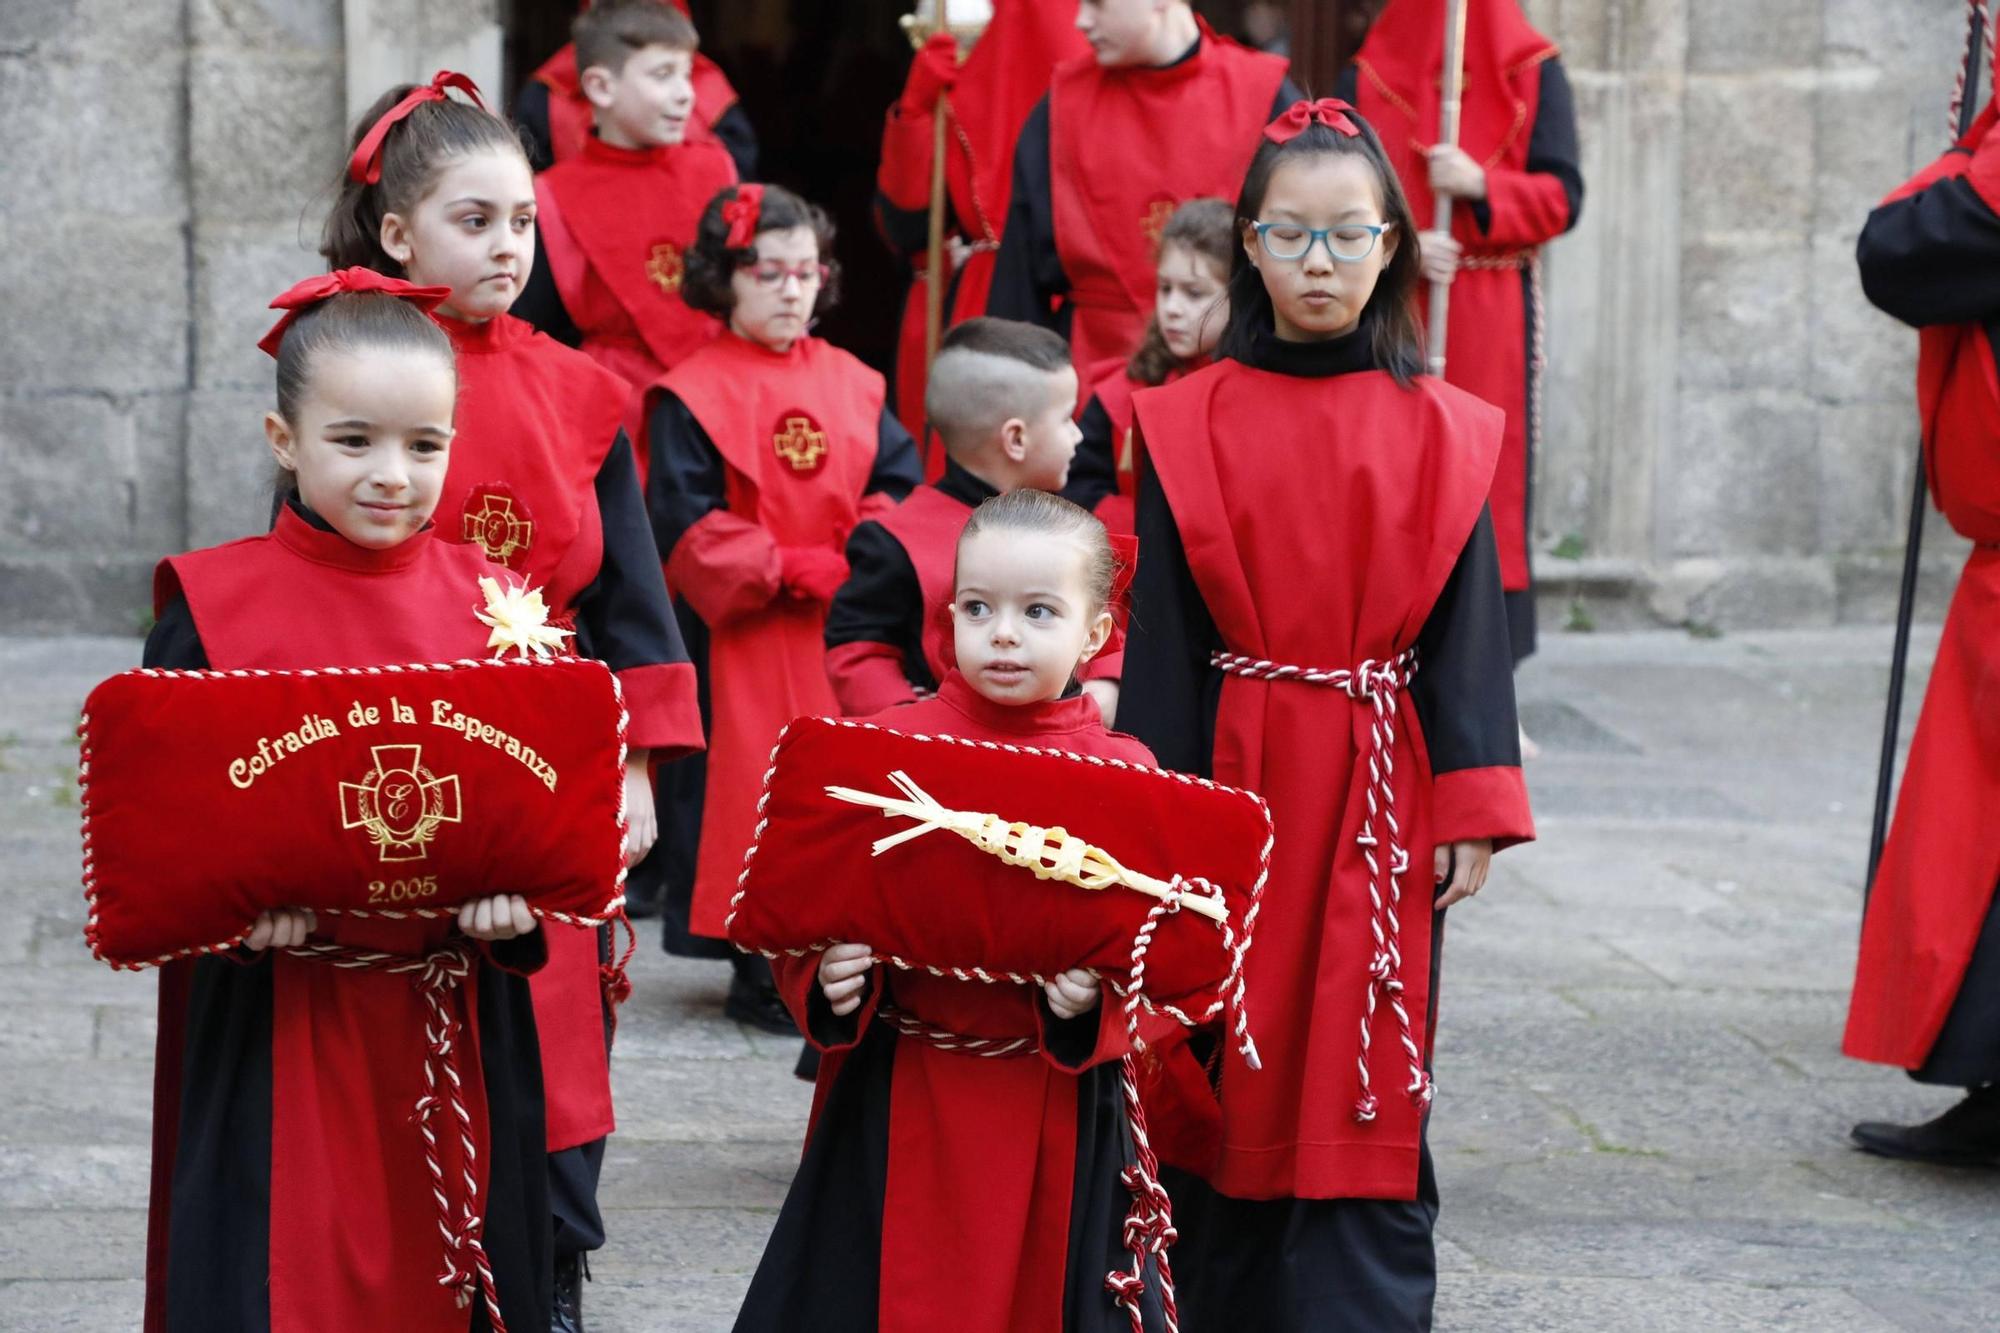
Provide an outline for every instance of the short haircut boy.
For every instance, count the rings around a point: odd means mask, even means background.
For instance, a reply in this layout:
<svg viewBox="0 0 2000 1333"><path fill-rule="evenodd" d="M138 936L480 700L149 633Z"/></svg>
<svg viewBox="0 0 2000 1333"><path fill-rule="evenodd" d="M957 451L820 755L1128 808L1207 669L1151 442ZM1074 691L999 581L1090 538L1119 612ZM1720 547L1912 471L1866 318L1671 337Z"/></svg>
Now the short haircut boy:
<svg viewBox="0 0 2000 1333"><path fill-rule="evenodd" d="M943 338L929 376L925 398L926 417L953 455L985 443L1009 418L1033 418L1046 409L1048 378L1070 368L1070 351L1065 339L1047 329L1020 321L981 316L952 327Z"/></svg>
<svg viewBox="0 0 2000 1333"><path fill-rule="evenodd" d="M631 57L647 47L660 46L692 53L699 45L698 33L689 18L665 0L602 0L577 16L571 28L578 73L600 67L619 75Z"/></svg>

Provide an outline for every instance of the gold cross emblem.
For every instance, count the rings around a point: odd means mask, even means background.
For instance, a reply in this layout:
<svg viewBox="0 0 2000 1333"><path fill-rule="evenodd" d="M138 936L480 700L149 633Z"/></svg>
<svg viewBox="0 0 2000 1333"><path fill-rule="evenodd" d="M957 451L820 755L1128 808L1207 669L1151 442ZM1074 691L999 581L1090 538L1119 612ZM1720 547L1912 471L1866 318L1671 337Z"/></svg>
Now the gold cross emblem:
<svg viewBox="0 0 2000 1333"><path fill-rule="evenodd" d="M828 450L827 436L807 414L785 416L778 431L774 433L774 446L778 456L796 471L812 471L821 466Z"/></svg>
<svg viewBox="0 0 2000 1333"><path fill-rule="evenodd" d="M340 782L339 789L343 829L364 828L385 864L427 859L427 847L442 823L458 823L461 819L460 785L456 775L438 778L421 763L421 745L383 745L370 749L375 768L357 783Z"/></svg>
<svg viewBox="0 0 2000 1333"><path fill-rule="evenodd" d="M1155 200L1141 220L1141 229L1152 249L1157 253L1164 230L1178 206L1171 198Z"/></svg>
<svg viewBox="0 0 2000 1333"><path fill-rule="evenodd" d="M515 557L528 549L533 539L533 523L515 514L512 497L484 491L469 498L463 518L463 540L480 546L489 559L511 566L517 564ZM480 504L476 510L471 506L475 500Z"/></svg>
<svg viewBox="0 0 2000 1333"><path fill-rule="evenodd" d="M681 251L673 243L664 241L654 245L645 267L646 275L664 294L673 295L681 290L685 272L685 266Z"/></svg>

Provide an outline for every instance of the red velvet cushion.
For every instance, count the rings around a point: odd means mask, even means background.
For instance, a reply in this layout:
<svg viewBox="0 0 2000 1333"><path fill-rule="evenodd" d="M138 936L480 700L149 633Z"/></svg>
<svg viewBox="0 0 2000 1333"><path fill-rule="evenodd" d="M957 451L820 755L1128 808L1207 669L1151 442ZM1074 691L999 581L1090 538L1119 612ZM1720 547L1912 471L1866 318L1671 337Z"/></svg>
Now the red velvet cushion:
<svg viewBox="0 0 2000 1333"><path fill-rule="evenodd" d="M758 837L748 856L729 921L729 938L743 948L771 953L817 949L844 940L866 941L880 954L914 967L1044 976L1083 965L1125 983L1135 938L1156 899L1124 886L1091 891L1009 864L943 828L872 856L874 840L912 827L915 821L831 798L828 785L899 797L888 775L900 770L944 807L1066 830L1107 851L1127 867L1164 880L1200 876L1222 887L1236 937L1265 875L1272 838L1268 810L1257 796L1175 774L1063 753L893 732L863 723L809 717L792 723L779 742L767 786ZM1188 909L1162 919L1147 958L1146 996L1196 1012L1213 1003L1231 961L1217 925Z"/></svg>
<svg viewBox="0 0 2000 1333"><path fill-rule="evenodd" d="M598 661L560 660L313 672L129 671L93 690L81 725L84 886L90 904L86 935L97 958L131 968L234 946L264 909L291 906L338 912L440 914L474 898L505 892L524 894L538 915L588 922L604 918L622 903L624 709L614 678Z"/></svg>

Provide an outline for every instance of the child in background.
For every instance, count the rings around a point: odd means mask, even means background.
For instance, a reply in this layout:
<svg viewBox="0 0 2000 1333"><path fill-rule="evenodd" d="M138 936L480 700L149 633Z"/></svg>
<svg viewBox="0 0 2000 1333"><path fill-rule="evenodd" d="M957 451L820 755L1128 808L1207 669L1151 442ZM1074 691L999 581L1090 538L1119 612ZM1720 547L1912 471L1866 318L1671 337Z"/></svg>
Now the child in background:
<svg viewBox="0 0 2000 1333"><path fill-rule="evenodd" d="M857 522L888 509L920 481L914 441L886 408L884 378L847 353L810 335L811 323L837 296L832 224L823 211L781 187L747 184L723 189L708 206L689 254L684 295L690 304L725 321L724 334L663 376L641 399L651 458L647 503L687 637L701 662L712 744L703 764L675 765L670 818L675 849L691 850L668 869L665 942L671 952L731 958L737 972L725 1007L730 1016L780 1033L793 1030L761 959L731 950L724 939L725 910L748 845L771 746L792 717L836 711L823 664L826 608L849 572L842 551Z"/></svg>
<svg viewBox="0 0 2000 1333"><path fill-rule="evenodd" d="M579 16L573 28L583 91L591 105L594 129L579 152L543 173L537 181L539 247L528 287L513 313L558 339L578 346L637 390L719 333L720 321L687 306L681 295L685 261L702 210L717 190L736 181L735 168L719 144L687 138L697 103L691 73L698 37L692 24L679 11L656 0L606 0Z"/></svg>
<svg viewBox="0 0 2000 1333"><path fill-rule="evenodd" d="M1079 420L1082 436L1065 496L1093 510L1113 532L1132 533L1139 460L1133 428L1132 397L1137 390L1168 383L1208 364L1228 319L1227 282L1236 240L1234 209L1219 199L1196 199L1178 208L1162 231L1154 311L1138 349L1127 360L1099 369L1092 382L1092 395Z"/></svg>

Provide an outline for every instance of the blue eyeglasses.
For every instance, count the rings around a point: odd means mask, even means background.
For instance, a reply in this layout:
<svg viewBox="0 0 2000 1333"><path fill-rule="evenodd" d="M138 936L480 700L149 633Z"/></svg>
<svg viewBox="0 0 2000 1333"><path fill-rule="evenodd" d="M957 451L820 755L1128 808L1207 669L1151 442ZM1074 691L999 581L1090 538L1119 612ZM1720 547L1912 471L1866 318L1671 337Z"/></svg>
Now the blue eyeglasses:
<svg viewBox="0 0 2000 1333"><path fill-rule="evenodd" d="M1374 251L1383 233L1394 228L1394 223L1375 224L1345 223L1320 230L1289 222L1251 222L1262 246L1272 258L1284 261L1304 260L1315 244L1323 243L1330 257L1339 262L1354 263L1364 260Z"/></svg>

